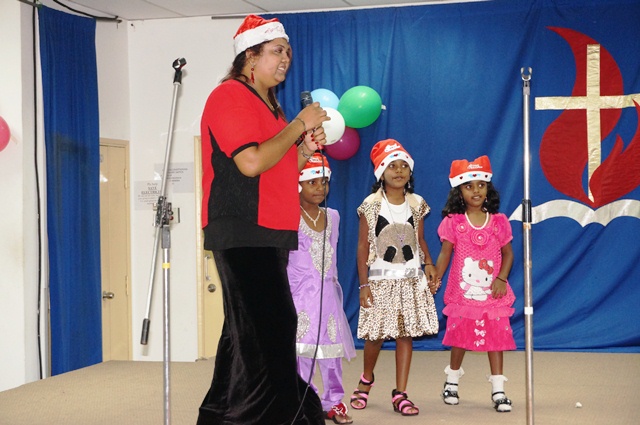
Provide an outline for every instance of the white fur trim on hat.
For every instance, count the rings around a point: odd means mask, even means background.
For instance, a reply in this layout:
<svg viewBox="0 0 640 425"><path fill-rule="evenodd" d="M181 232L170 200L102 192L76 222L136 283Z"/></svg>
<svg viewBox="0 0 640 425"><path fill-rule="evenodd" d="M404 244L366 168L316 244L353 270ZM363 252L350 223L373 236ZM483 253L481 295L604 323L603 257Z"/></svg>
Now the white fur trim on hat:
<svg viewBox="0 0 640 425"><path fill-rule="evenodd" d="M330 180L331 175L331 171L328 167L324 167L320 165L316 167L311 167L303 169L300 173L299 181L306 181L311 180L317 178L322 178L324 177Z"/></svg>
<svg viewBox="0 0 640 425"><path fill-rule="evenodd" d="M288 42L289 38L285 32L284 27L280 22L270 22L245 31L237 35L234 40L234 51L236 56L240 53L251 47L266 41L270 41L279 38L285 38Z"/></svg>
<svg viewBox="0 0 640 425"><path fill-rule="evenodd" d="M452 178L449 178L450 184L453 187L459 186L461 185L475 180L487 182L490 182L492 177L492 173L488 172L478 172L468 171L470 172L465 172L458 175Z"/></svg>
<svg viewBox="0 0 640 425"><path fill-rule="evenodd" d="M384 172L390 163L396 160L402 160L408 163L412 172L414 167L414 161L403 149L399 149L392 152L384 158L378 167L374 170L374 174L376 178L376 180L380 180Z"/></svg>

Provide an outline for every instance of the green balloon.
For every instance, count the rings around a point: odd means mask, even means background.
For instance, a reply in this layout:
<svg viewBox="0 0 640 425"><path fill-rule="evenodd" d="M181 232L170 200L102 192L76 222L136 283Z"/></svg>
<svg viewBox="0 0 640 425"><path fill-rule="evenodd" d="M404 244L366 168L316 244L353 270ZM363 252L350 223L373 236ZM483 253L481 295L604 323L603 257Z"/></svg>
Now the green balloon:
<svg viewBox="0 0 640 425"><path fill-rule="evenodd" d="M382 101L380 96L376 91L369 87L365 86L355 86L345 92L341 97L337 108L344 118L346 127L357 128L362 128L370 125L378 118L381 113L382 107Z"/></svg>

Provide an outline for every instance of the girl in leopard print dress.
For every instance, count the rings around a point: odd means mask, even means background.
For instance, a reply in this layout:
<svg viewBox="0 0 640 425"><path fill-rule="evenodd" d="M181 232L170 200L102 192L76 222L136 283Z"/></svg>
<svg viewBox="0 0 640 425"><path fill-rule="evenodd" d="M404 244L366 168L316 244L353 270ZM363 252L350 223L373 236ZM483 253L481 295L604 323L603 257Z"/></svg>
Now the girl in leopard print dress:
<svg viewBox="0 0 640 425"><path fill-rule="evenodd" d="M413 159L397 140L388 139L376 143L371 152L376 180L372 194L367 197L358 209L360 219L357 261L360 284L360 310L357 337L365 339L364 354L364 369L359 383L351 398L351 406L355 409L363 409L367 406L369 392L374 382L374 368L384 341L394 339L396 343L396 387L392 392L392 405L395 411L406 416L418 415L420 409L408 399L406 392L412 352L412 338L437 333L439 325L434 300L436 271L424 237L423 221L430 208L423 198L413 192Z"/></svg>

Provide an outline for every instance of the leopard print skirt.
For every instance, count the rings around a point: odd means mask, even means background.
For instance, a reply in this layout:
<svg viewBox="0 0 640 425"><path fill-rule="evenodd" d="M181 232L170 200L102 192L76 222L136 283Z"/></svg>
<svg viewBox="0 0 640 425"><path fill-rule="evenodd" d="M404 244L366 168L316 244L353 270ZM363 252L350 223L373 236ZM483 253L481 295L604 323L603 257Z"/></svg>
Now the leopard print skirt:
<svg viewBox="0 0 640 425"><path fill-rule="evenodd" d="M428 290L424 290L419 287L420 278L369 280L370 289L372 293L373 303L371 307L366 308L360 307L357 337L366 340L395 339L403 337L416 337L438 334L439 325L437 313L432 295Z"/></svg>

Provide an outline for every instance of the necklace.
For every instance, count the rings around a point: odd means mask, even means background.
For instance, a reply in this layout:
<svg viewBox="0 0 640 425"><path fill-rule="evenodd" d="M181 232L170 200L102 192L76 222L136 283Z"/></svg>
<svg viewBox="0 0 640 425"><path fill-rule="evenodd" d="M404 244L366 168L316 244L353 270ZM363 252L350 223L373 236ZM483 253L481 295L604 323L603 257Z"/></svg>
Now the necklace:
<svg viewBox="0 0 640 425"><path fill-rule="evenodd" d="M473 229L478 230L482 230L487 224L489 220L489 215L490 217L489 211L485 212L485 220L482 226L478 227L474 226L469 218L468 214L465 210L465 215L468 223Z"/></svg>
<svg viewBox="0 0 640 425"><path fill-rule="evenodd" d="M393 226L397 236L399 243L400 241L400 246L405 246L404 242L406 237L406 228L403 226L402 234L398 231L397 226ZM383 197L387 205L393 224L402 224L403 220L396 222L393 212L385 192L383 191ZM406 217L407 206L406 198L404 204L404 209L402 213L402 217Z"/></svg>
<svg viewBox="0 0 640 425"><path fill-rule="evenodd" d="M311 222L313 222L314 227L317 227L317 222L319 219L322 212L323 212L321 208L319 208L318 213L315 219L310 216L305 209L301 206L300 207L301 209Z"/></svg>

